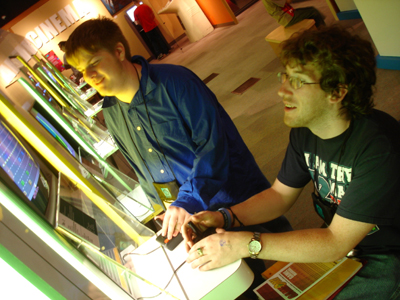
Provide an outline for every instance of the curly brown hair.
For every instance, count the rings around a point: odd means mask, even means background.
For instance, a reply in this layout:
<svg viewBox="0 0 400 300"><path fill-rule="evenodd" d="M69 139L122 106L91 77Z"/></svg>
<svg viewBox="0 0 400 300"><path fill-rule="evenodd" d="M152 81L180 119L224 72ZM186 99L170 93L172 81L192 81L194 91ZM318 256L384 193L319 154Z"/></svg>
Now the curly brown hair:
<svg viewBox="0 0 400 300"><path fill-rule="evenodd" d="M289 39L282 43L282 50L280 58L284 66L294 63L304 65L308 63L312 63L316 65L321 73L320 86L325 92L332 93L339 90L340 87L347 87L348 92L342 102L341 113L346 115L350 118L356 118L366 114L370 113L374 105L372 97L373 93L373 87L376 82L376 63L374 50L370 42L350 33L346 30L337 26L331 26L315 31L305 31L301 33L296 33Z"/></svg>
<svg viewBox="0 0 400 300"><path fill-rule="evenodd" d="M129 61L131 58L130 49L127 41L118 25L111 19L104 17L99 17L99 18L86 21L77 27L69 37L65 46L67 60L77 55L77 52L82 49L92 54L93 54L100 50L106 50L111 53L115 50L117 43L122 43L125 49L125 56Z"/></svg>

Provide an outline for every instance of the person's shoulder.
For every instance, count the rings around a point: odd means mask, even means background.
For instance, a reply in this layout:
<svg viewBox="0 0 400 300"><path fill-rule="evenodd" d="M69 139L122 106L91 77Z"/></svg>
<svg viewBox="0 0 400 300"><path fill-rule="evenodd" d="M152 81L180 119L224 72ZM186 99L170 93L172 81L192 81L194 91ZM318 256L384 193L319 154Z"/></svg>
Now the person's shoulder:
<svg viewBox="0 0 400 300"><path fill-rule="evenodd" d="M140 7L139 5L137 9L145 11L152 11L152 9L147 5L143 3L142 5L141 3Z"/></svg>
<svg viewBox="0 0 400 300"><path fill-rule="evenodd" d="M143 4L136 6L138 7L134 10L136 11L144 9L149 6L147 6L147 5L143 3Z"/></svg>
<svg viewBox="0 0 400 300"><path fill-rule="evenodd" d="M132 63L137 63L141 64L142 68L142 74L150 77L152 81L157 82L161 82L164 84L169 84L173 85L180 86L186 85L194 82L197 83L202 82L200 78L193 72L189 69L183 66L170 64L163 64L159 63L153 64L148 62L144 57L140 56L133 56L131 60Z"/></svg>
<svg viewBox="0 0 400 300"><path fill-rule="evenodd" d="M149 64L150 75L151 74L152 74L156 76L164 77L170 79L177 79L181 81L185 81L195 79L197 80L198 78L191 70L185 67L180 65L166 64Z"/></svg>
<svg viewBox="0 0 400 300"><path fill-rule="evenodd" d="M149 9L151 10L151 8L150 8L145 4L141 4L143 5L140 5L135 9L134 14L142 13Z"/></svg>
<svg viewBox="0 0 400 300"><path fill-rule="evenodd" d="M366 145L371 143L380 145L380 147L390 147L397 150L395 151L400 151L400 124L397 120L387 113L379 110L373 109L371 113L358 119L354 121L355 125L354 124L355 135L362 144Z"/></svg>
<svg viewBox="0 0 400 300"><path fill-rule="evenodd" d="M374 109L373 109L371 114L369 115L370 117L370 119L375 120L377 123L385 125L392 125L396 124L399 125L399 122L392 116L386 112L380 110Z"/></svg>
<svg viewBox="0 0 400 300"><path fill-rule="evenodd" d="M358 120L354 120L356 124L365 130L368 129L369 132L385 134L395 134L400 135L400 123L393 117L389 114L381 110L373 109L371 113L362 117Z"/></svg>

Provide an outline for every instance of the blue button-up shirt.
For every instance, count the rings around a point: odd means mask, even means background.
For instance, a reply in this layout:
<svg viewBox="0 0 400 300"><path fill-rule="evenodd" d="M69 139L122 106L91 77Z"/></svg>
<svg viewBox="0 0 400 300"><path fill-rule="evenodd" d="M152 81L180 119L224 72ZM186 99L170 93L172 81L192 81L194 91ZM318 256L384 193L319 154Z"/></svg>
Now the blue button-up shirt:
<svg viewBox="0 0 400 300"><path fill-rule="evenodd" d="M103 112L107 127L121 151L135 171L146 194L160 202L157 193L152 184L153 180L159 183L172 181L176 178L180 186L178 198L172 205L184 208L190 213L206 210L214 210L241 202L270 186L238 132L234 124L211 91L196 75L185 67L165 64L150 65L143 57L134 56L131 61L142 65L140 89L129 104L121 102L115 97L104 97Z"/></svg>

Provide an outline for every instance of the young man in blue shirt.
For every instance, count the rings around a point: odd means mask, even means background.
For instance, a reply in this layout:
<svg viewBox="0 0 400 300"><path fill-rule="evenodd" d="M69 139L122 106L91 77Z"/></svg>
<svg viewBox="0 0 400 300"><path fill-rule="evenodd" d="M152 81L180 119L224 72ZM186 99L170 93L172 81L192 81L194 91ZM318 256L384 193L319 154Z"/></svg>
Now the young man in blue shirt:
<svg viewBox="0 0 400 300"><path fill-rule="evenodd" d="M163 221L162 235L170 237L177 235L186 219L193 213L205 210L214 210L236 204L270 187L269 183L258 167L252 155L239 134L235 126L210 89L192 72L184 67L164 64L150 64L141 56L131 56L128 44L119 27L111 19L101 18L87 21L77 27L67 41L66 52L68 62L82 72L86 81L104 97L103 112L107 127L124 156L134 169L144 190L148 196L160 202L159 194L171 203L162 217ZM289 230L291 226L283 216L265 226L271 231Z"/></svg>

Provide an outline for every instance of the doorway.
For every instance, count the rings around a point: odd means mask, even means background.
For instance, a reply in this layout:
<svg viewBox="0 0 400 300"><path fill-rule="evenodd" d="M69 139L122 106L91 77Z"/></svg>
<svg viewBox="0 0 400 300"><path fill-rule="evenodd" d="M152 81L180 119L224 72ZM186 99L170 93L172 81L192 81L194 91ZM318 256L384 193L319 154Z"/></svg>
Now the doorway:
<svg viewBox="0 0 400 300"><path fill-rule="evenodd" d="M125 18L132 29L148 52L151 54L151 58L154 59L155 57L154 51L150 41L146 35L141 25L139 25L135 24L134 10L135 11L137 7L136 5L125 11Z"/></svg>

